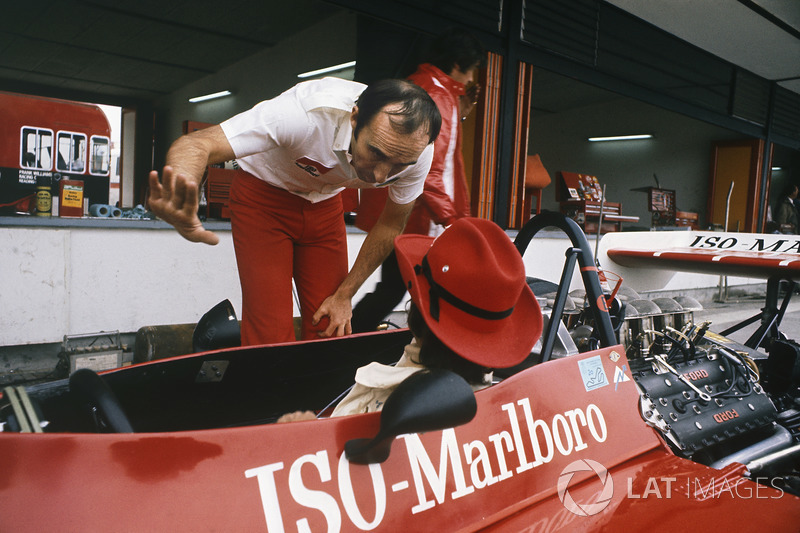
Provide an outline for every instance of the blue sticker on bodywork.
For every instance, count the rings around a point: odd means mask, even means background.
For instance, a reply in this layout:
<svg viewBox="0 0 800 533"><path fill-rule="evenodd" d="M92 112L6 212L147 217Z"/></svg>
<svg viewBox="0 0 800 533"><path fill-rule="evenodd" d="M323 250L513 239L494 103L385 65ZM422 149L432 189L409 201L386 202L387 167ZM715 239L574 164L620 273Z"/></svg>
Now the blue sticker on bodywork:
<svg viewBox="0 0 800 533"><path fill-rule="evenodd" d="M586 391L591 391L609 384L608 380L603 367L601 358L599 355L582 360L578 362L580 372Z"/></svg>

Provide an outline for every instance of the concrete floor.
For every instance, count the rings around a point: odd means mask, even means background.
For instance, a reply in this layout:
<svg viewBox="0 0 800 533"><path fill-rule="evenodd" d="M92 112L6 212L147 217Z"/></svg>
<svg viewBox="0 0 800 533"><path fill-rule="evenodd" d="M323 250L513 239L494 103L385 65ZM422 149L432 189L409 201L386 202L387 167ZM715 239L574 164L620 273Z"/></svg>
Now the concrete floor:
<svg viewBox="0 0 800 533"><path fill-rule="evenodd" d="M695 322L709 319L712 323L709 329L715 332L720 332L753 316L760 314L765 304L764 296L752 295L751 296L730 298L723 302L703 302L704 309L694 313ZM797 340L800 336L800 295L795 294L790 302L779 329L787 338ZM733 340L744 343L760 324L760 322L746 327L728 336Z"/></svg>

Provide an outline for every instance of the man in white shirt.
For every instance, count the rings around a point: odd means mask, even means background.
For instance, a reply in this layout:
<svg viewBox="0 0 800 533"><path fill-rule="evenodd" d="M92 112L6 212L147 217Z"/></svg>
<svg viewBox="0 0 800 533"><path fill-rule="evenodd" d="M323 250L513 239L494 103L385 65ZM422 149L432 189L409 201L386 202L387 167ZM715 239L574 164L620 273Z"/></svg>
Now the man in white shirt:
<svg viewBox="0 0 800 533"><path fill-rule="evenodd" d="M217 244L218 237L203 227L197 215L199 184L208 165L236 158L247 176L235 179L231 191L232 230L243 297L242 345L293 341L291 278L297 284L303 323L303 338L350 335L351 300L359 287L391 251L393 239L402 231L415 198L421 193L432 160L433 144L442 123L437 107L424 90L404 80L385 80L368 86L331 77L301 84L214 127L184 135L170 147L160 183L157 170L150 173L150 209L190 241ZM346 235L339 192L346 188L388 187L390 197L377 223L366 237L352 270L347 271Z"/></svg>

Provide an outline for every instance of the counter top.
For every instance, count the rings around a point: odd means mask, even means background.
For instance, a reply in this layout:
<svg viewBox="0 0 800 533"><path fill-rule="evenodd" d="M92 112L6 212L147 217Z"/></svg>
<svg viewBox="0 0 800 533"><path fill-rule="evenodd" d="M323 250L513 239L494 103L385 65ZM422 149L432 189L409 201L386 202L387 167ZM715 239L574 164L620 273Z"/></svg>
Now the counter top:
<svg viewBox="0 0 800 533"><path fill-rule="evenodd" d="M175 231L171 225L159 219L154 220L146 219L96 217L38 217L34 215L19 215L17 216L0 216L0 228L12 227L71 229L83 228L96 229L143 229L166 230ZM231 231L231 222L226 220L205 220L202 225L207 229L213 231ZM364 234L366 233L352 225L347 225L347 234Z"/></svg>
<svg viewBox="0 0 800 533"><path fill-rule="evenodd" d="M28 227L51 228L106 228L174 230L171 225L160 220L98 217L60 217L56 216L46 217L20 215L18 216L0 216L0 227ZM209 220L202 222L205 228L214 231L231 231L230 222L222 220Z"/></svg>
<svg viewBox="0 0 800 533"><path fill-rule="evenodd" d="M19 215L17 216L0 216L0 228L8 227L49 228L91 228L136 229L175 230L171 225L160 220L96 217L39 217L32 215ZM213 231L231 231L231 221L221 220L207 220L202 223L206 229ZM548 228L539 232L536 238L566 238L562 231ZM346 224L347 234L364 234L367 233L350 224ZM509 229L505 232L513 239L517 236L518 230Z"/></svg>

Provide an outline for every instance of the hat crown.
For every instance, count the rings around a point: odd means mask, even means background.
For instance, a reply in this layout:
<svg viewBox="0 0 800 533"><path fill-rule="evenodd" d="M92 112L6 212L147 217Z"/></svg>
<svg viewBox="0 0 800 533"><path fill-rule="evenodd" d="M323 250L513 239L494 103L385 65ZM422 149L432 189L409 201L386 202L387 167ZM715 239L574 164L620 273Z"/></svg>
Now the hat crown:
<svg viewBox="0 0 800 533"><path fill-rule="evenodd" d="M398 236L394 242L399 267L412 299L429 329L439 340L464 359L485 367L496 368L515 366L529 354L542 331L542 314L535 297L527 284L522 257L506 233L495 222L469 217L457 220L435 240L428 236L408 234Z"/></svg>
<svg viewBox="0 0 800 533"><path fill-rule="evenodd" d="M426 256L432 280L438 285L456 297L473 306L487 311L500 312L513 308L525 283L525 271L521 256L509 238L501 228L492 222L480 219L461 219L465 222L454 224L435 240Z"/></svg>

